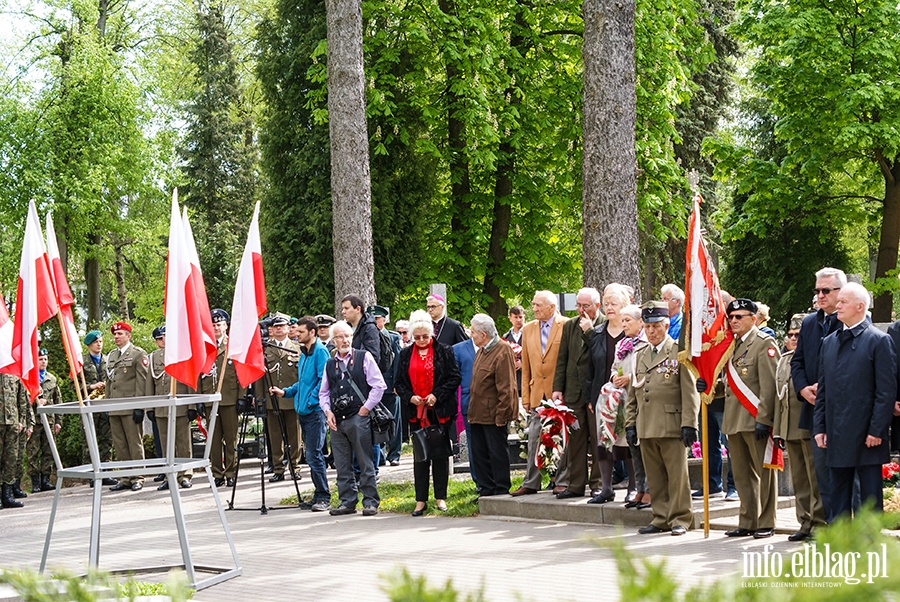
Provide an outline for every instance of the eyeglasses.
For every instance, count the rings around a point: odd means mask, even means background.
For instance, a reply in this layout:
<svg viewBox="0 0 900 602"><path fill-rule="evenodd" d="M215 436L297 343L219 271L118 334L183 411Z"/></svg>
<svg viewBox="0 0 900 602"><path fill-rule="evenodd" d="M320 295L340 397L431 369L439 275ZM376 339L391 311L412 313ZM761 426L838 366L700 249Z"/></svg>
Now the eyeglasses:
<svg viewBox="0 0 900 602"><path fill-rule="evenodd" d="M593 307L595 307L595 303L579 303L578 305L577 303L577 308L587 310Z"/></svg>
<svg viewBox="0 0 900 602"><path fill-rule="evenodd" d="M342 334L337 334L332 337L332 339L336 340L341 339L350 339L352 335Z"/></svg>
<svg viewBox="0 0 900 602"><path fill-rule="evenodd" d="M820 294L826 296L832 292L841 289L841 287L827 288L814 288L813 291L816 296Z"/></svg>
<svg viewBox="0 0 900 602"><path fill-rule="evenodd" d="M437 309L441 307L440 305L426 305L426 309L428 310Z"/></svg>
<svg viewBox="0 0 900 602"><path fill-rule="evenodd" d="M429 334L419 334L417 335L413 335L413 339L416 340L427 340L433 337Z"/></svg>
<svg viewBox="0 0 900 602"><path fill-rule="evenodd" d="M407 331L401 331L397 330L398 334L404 335L407 334Z"/></svg>
<svg viewBox="0 0 900 602"><path fill-rule="evenodd" d="M728 316L729 321L730 320L741 320L745 318L749 317L754 314L732 314Z"/></svg>
<svg viewBox="0 0 900 602"><path fill-rule="evenodd" d="M788 332L786 335L787 338L798 338L799 334L799 332Z"/></svg>

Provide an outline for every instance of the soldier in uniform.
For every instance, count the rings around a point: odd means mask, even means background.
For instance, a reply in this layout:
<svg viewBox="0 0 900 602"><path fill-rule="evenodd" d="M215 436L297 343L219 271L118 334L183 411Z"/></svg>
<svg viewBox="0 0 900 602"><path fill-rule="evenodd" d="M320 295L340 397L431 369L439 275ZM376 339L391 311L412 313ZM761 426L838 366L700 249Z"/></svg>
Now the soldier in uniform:
<svg viewBox="0 0 900 602"><path fill-rule="evenodd" d="M48 435L45 433L42 422L36 418L34 430L27 446L28 470L32 485L32 492L48 491L55 489L49 477L56 474L56 468L53 459ZM61 397L56 376L47 371L48 359L48 351L42 347L39 351L38 365L41 385L41 395L36 399L38 406L61 404ZM50 415L48 419L54 436L58 435L62 425L60 415Z"/></svg>
<svg viewBox="0 0 900 602"><path fill-rule="evenodd" d="M289 321L289 317L282 313L276 313L269 328L270 337L265 347L266 365L271 379L268 386L265 377L256 382L256 398L260 400L270 396L267 390L269 385L281 389L286 389L297 382L298 376L297 364L300 351L299 345L287 338ZM300 441L299 422L294 406L293 398L271 398L267 405L267 424L272 452L273 472L270 482L284 481L284 438L279 420L270 405L272 401L277 403L284 420L288 442L291 448L290 460L295 468L295 474L299 478Z"/></svg>
<svg viewBox="0 0 900 602"><path fill-rule="evenodd" d="M0 374L0 394L2 398L0 402L0 484L2 484L2 493L0 501L3 508L14 508L23 507L23 503L16 500L16 497L26 497L24 491L21 496L13 495L16 488L17 469L19 463L18 444L19 433L24 430L27 422L27 414L30 408L24 388L16 377L6 374Z"/></svg>
<svg viewBox="0 0 900 602"><path fill-rule="evenodd" d="M698 440L697 422L700 400L694 375L677 361L678 345L667 333L669 326L668 303L653 300L643 306L641 315L649 345L641 346L635 353L635 368L626 403L625 425L628 444L637 446L639 442L651 496L652 522L638 531L642 534L652 534L670 531L675 536L683 535L691 527L693 519L689 475L685 449Z"/></svg>
<svg viewBox="0 0 900 602"><path fill-rule="evenodd" d="M728 437L735 483L741 503L738 527L725 533L728 537L751 536L757 538L771 537L774 533L777 498L775 471L764 467L767 444L771 434L777 400L775 380L775 373L780 354L775 341L756 327L757 306L752 300L739 298L732 301L725 310L735 339L733 355L726 366L728 380L722 430Z"/></svg>
<svg viewBox="0 0 900 602"><path fill-rule="evenodd" d="M124 322L116 322L111 328L116 348L108 355L107 364L106 398L113 399L133 397L144 394L148 372L149 360L145 351L131 343L132 327ZM118 460L136 460L144 458L142 435L143 412L139 410L110 412L110 423L114 449ZM110 488L111 492L128 489L139 492L143 487L143 476L122 477L118 483Z"/></svg>
<svg viewBox="0 0 900 602"><path fill-rule="evenodd" d="M34 411L34 400L30 400L28 392L24 387L26 401L24 415L24 428L18 433L17 442L17 458L15 466L15 478L12 487L14 497L21 498L27 497L21 487L21 482L24 477L25 469L27 447L35 428L36 420L36 415ZM24 414L20 413L19 417L21 422Z"/></svg>
<svg viewBox="0 0 900 602"><path fill-rule="evenodd" d="M82 397L87 401L93 394L94 398L104 395L107 375L106 360L102 354L103 341L102 334L99 330L92 330L85 335L84 342L88 352L83 365L83 374L87 388L82 387L79 380L78 386L82 389ZM93 417L99 452L99 458L101 462L109 462L112 456L112 440L109 413L93 413ZM82 430L83 443L82 454L82 464L90 463L88 446L84 438L85 434ZM111 486L116 484L117 480L108 477L103 479L103 485ZM93 487L92 479L88 484Z"/></svg>
<svg viewBox="0 0 900 602"><path fill-rule="evenodd" d="M822 500L819 492L814 464L810 431L799 427L799 417L804 401L796 395L793 385L791 371L791 362L797 343L800 330L805 314L795 314L791 319L785 341L785 351L778 362L775 375L778 404L774 418L773 433L776 443L787 450L791 465L791 476L795 497L795 508L800 530L788 537L789 541L801 541L810 538L813 529L826 524Z"/></svg>
<svg viewBox="0 0 900 602"><path fill-rule="evenodd" d="M233 361L227 358L227 335L229 318L228 313L218 308L211 311L213 325L218 342L218 352L216 367L218 378L223 379L220 390L221 398L219 404L217 420L212 434L211 453L211 466L215 485L233 487L236 471L236 447L238 432L238 422L237 403L239 398L243 397L245 389L241 387L234 368Z"/></svg>
<svg viewBox="0 0 900 602"><path fill-rule="evenodd" d="M315 316L317 324L318 336L320 340L329 352L333 354L334 346L330 339L330 327L337 321L334 317L324 314L319 314Z"/></svg>

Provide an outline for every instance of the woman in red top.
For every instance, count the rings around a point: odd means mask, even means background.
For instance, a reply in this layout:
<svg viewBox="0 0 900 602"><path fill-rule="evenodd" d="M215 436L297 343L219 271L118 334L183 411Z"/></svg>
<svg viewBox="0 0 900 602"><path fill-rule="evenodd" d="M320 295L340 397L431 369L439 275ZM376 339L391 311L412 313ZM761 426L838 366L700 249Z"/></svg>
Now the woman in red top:
<svg viewBox="0 0 900 602"><path fill-rule="evenodd" d="M401 400L404 418L409 422L410 432L414 432L437 421L446 427L445 432L449 441L451 425L457 414L458 406L457 392L461 379L452 349L433 340L433 324L430 317L425 311L417 310L410 317L409 330L415 344L400 350L395 389ZM421 516L427 507L429 488L429 473L433 476L436 507L441 511L447 511L446 499L450 468L450 459L444 458L413 463L416 497L416 506L412 516Z"/></svg>

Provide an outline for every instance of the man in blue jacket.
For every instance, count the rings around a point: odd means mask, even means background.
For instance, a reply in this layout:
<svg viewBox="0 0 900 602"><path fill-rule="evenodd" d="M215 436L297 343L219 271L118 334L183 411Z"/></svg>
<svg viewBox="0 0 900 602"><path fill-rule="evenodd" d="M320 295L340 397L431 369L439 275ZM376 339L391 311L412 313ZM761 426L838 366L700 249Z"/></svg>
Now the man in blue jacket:
<svg viewBox="0 0 900 602"><path fill-rule="evenodd" d="M270 389L270 394L294 399L294 406L300 422L306 457L315 491L311 500L301 502L301 508L310 509L315 512L326 511L330 509L330 493L327 479L325 459L322 451L326 433L325 417L319 403L319 391L326 363L330 356L325 346L319 340L317 334L317 323L312 317L304 316L297 321L298 342L301 346L301 351L298 361L298 381L286 389L274 387Z"/></svg>
<svg viewBox="0 0 900 602"><path fill-rule="evenodd" d="M461 375L460 396L460 409L463 419L467 442L470 471L470 475L478 490L478 482L472 457L471 440L471 428L468 419L468 410L470 398L470 388L474 361L477 349L472 338L452 345L454 355Z"/></svg>

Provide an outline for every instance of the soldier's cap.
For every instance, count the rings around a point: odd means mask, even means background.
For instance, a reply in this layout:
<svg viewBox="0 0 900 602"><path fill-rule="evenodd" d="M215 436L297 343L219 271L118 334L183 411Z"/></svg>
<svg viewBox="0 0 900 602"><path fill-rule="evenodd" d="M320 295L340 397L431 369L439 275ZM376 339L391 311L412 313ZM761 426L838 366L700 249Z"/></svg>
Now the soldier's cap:
<svg viewBox="0 0 900 602"><path fill-rule="evenodd" d="M793 315L789 321L788 330L799 330L801 327L803 319L808 315L803 313L799 313Z"/></svg>
<svg viewBox="0 0 900 602"><path fill-rule="evenodd" d="M152 335L154 339L159 339L165 336L166 330L165 325L154 328Z"/></svg>
<svg viewBox="0 0 900 602"><path fill-rule="evenodd" d="M337 321L334 317L324 314L319 314L315 316L316 324L320 327L330 326Z"/></svg>
<svg viewBox="0 0 900 602"><path fill-rule="evenodd" d="M90 330L85 336L83 341L85 345L90 345L97 340L102 338L102 333L98 330Z"/></svg>
<svg viewBox="0 0 900 602"><path fill-rule="evenodd" d="M668 303L661 301L647 301L642 307L641 317L643 322L648 323L653 323L662 321L669 318L668 307Z"/></svg>
<svg viewBox="0 0 900 602"><path fill-rule="evenodd" d="M390 314L388 309L382 306L376 304L368 307L366 311L374 316L378 316L387 318Z"/></svg>
<svg viewBox="0 0 900 602"><path fill-rule="evenodd" d="M125 322L121 321L114 323L111 327L111 331L113 334L118 330L122 330L132 332L132 328L130 324Z"/></svg>
<svg viewBox="0 0 900 602"><path fill-rule="evenodd" d="M277 326L288 325L290 322L290 317L286 314L280 312L276 312L272 318L270 325L273 326Z"/></svg>
<svg viewBox="0 0 900 602"><path fill-rule="evenodd" d="M38 353L39 357L44 357L48 356L48 350L45 348L40 348Z"/></svg>
<svg viewBox="0 0 900 602"><path fill-rule="evenodd" d="M299 322L299 318L295 317L292 316L289 320L289 325L295 325Z"/></svg>
<svg viewBox="0 0 900 602"><path fill-rule="evenodd" d="M230 319L228 314L224 309L216 308L211 311L211 318L213 323L220 322L229 322Z"/></svg>
<svg viewBox="0 0 900 602"><path fill-rule="evenodd" d="M754 315L757 313L758 307L752 300L744 298L735 298L726 308L726 315L730 316L734 312L741 310L745 310Z"/></svg>

